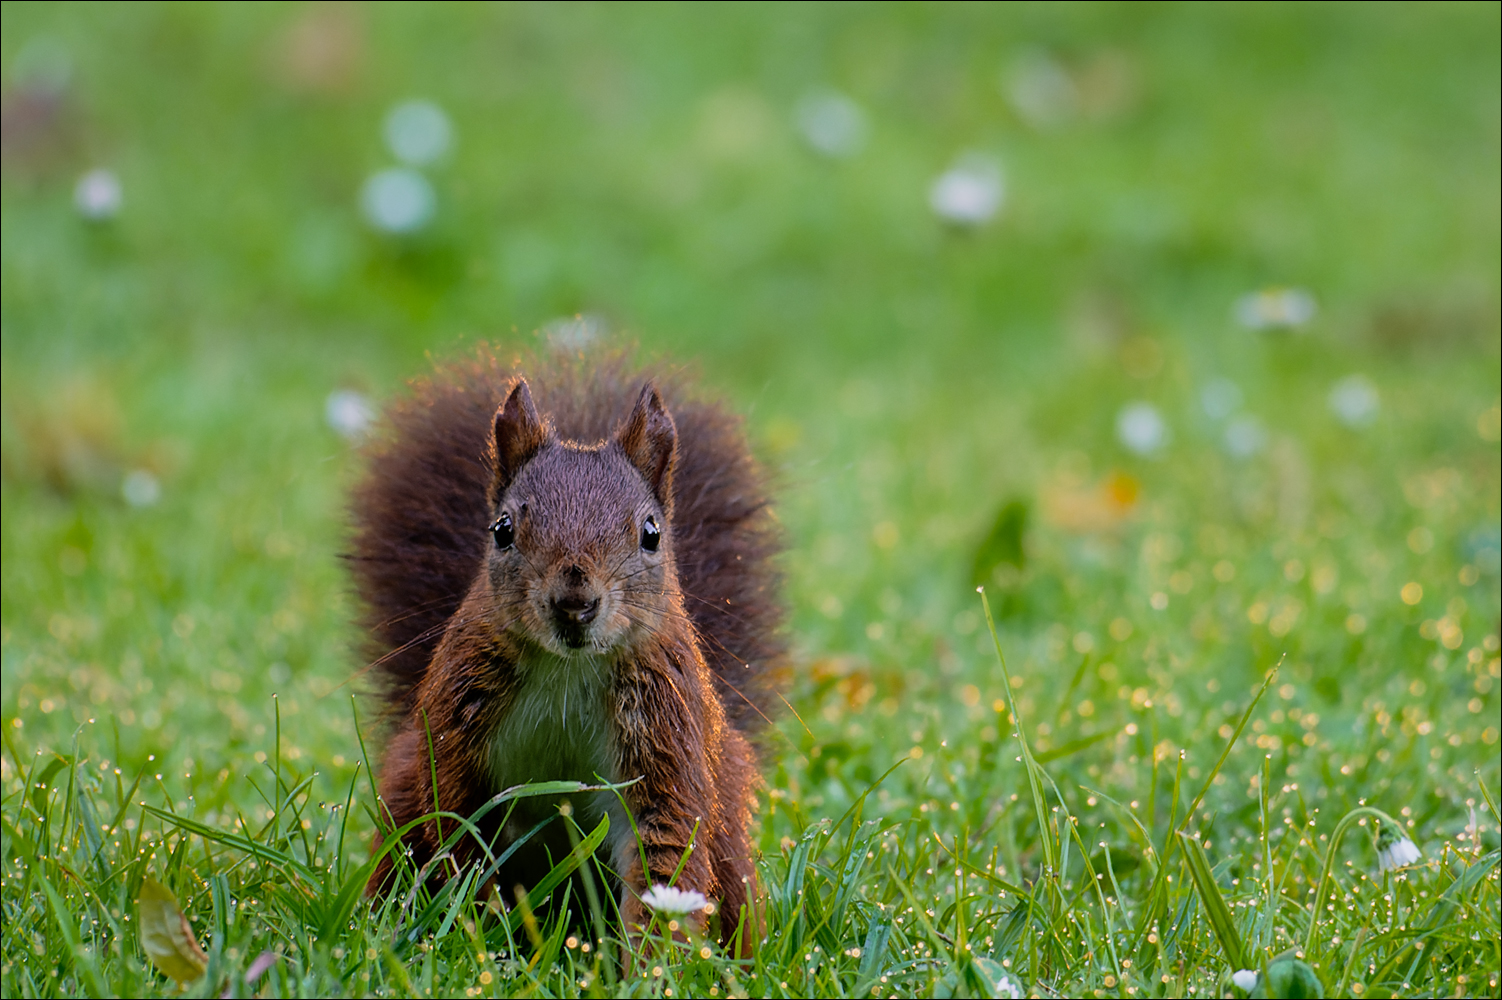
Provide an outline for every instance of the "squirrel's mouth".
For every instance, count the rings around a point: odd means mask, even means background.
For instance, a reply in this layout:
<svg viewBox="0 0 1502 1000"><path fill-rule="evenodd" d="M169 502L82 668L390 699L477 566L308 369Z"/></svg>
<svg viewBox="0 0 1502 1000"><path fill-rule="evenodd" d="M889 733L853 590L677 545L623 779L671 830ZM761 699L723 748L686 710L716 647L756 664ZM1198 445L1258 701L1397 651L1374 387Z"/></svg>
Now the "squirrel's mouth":
<svg viewBox="0 0 1502 1000"><path fill-rule="evenodd" d="M554 627L555 635L561 644L572 650L579 650L591 645L589 630L586 626L574 625L564 625L555 623Z"/></svg>
<svg viewBox="0 0 1502 1000"><path fill-rule="evenodd" d="M555 635L561 644L574 651L592 644L592 625L599 616L601 600L598 596L572 593L552 598L550 602L551 624Z"/></svg>

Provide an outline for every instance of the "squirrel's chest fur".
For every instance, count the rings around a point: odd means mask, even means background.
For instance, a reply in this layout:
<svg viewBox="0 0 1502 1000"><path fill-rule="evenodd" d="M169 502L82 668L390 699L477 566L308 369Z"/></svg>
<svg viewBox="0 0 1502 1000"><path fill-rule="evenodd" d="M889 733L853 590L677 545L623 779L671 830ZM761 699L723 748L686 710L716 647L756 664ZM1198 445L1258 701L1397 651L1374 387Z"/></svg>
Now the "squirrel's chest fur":
<svg viewBox="0 0 1502 1000"><path fill-rule="evenodd" d="M592 784L618 780L618 738L612 710L613 671L606 657L584 655L563 657L540 651L525 656L516 664L517 684L511 703L501 715L489 742L487 763L492 793L532 781L575 780ZM594 793L574 801L575 819L587 832L606 811L612 812L611 841L628 829L611 793ZM538 820L556 814L556 803L550 798L521 799L513 813L507 830L518 835Z"/></svg>

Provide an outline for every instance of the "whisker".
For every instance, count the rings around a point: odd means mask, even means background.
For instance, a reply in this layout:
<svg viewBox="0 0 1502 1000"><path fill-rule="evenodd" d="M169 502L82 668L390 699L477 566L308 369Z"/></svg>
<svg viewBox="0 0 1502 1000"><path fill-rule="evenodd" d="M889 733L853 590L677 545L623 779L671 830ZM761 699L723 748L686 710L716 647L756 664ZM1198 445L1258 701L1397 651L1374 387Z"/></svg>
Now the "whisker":
<svg viewBox="0 0 1502 1000"><path fill-rule="evenodd" d="M465 619L456 619L452 617L441 623L427 629L412 639L396 647L367 664L362 670L368 670L383 664L392 658L423 642L428 639L443 633L451 627L461 627L479 620L485 616L478 615Z"/></svg>
<svg viewBox="0 0 1502 1000"><path fill-rule="evenodd" d="M667 608L646 604L622 596L617 599L622 605L649 611L654 611L666 617L673 618L687 622L698 631L702 633L706 631L700 625L697 619L689 611L674 612ZM748 639L747 635L733 630L719 629L718 632L722 632L734 639ZM717 635L707 634L704 638L713 638L717 647L729 654L730 650Z"/></svg>
<svg viewBox="0 0 1502 1000"><path fill-rule="evenodd" d="M451 601L462 601L464 592L455 592L409 606L404 612L375 622L372 626L377 629L384 629L441 606Z"/></svg>
<svg viewBox="0 0 1502 1000"><path fill-rule="evenodd" d="M686 591L680 591L685 599L692 600L718 611L742 625L748 624L743 618L730 612L723 606L716 602L691 594Z"/></svg>
<svg viewBox="0 0 1502 1000"><path fill-rule="evenodd" d="M461 627L481 619L483 615L470 618L457 620L452 617L437 625L430 627L412 639L393 648L355 671L334 689L337 690L364 676L402 653L447 630L450 626Z"/></svg>
<svg viewBox="0 0 1502 1000"><path fill-rule="evenodd" d="M613 577L616 571L629 560L634 553L628 550L616 563L607 570L607 575Z"/></svg>
<svg viewBox="0 0 1502 1000"><path fill-rule="evenodd" d="M712 670L715 679L733 692L744 701L749 708L759 716L767 725L769 730L778 732L783 738L788 740L790 746L795 746L787 736L777 729L773 721L741 688L722 673ZM696 640L702 642L707 639L711 639L733 659L737 659L725 646L712 636L705 636L702 631L697 629L690 619L689 624L694 630ZM633 625L640 625L645 624L639 620L635 619L629 613L625 616Z"/></svg>
<svg viewBox="0 0 1502 1000"><path fill-rule="evenodd" d="M534 577L541 578L543 574L536 564L530 558L520 545L515 545L514 550L521 556L533 573Z"/></svg>
<svg viewBox="0 0 1502 1000"><path fill-rule="evenodd" d="M659 568L654 566L644 566L642 568L619 577L614 577L618 582L622 582Z"/></svg>

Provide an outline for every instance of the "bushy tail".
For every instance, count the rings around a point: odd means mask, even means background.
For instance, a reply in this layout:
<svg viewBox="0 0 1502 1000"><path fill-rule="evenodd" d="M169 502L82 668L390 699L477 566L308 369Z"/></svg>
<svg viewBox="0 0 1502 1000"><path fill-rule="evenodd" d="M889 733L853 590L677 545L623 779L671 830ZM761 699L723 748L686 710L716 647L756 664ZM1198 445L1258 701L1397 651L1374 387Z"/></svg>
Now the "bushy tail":
<svg viewBox="0 0 1502 1000"><path fill-rule="evenodd" d="M550 416L559 437L592 444L610 436L630 410L644 381L654 379L673 415L680 440L674 483L674 530L680 583L706 659L715 673L726 710L742 731L755 731L773 712L776 675L782 672L785 655L774 558L782 544L770 511L764 477L749 451L740 419L692 393L679 370L633 368L623 352L507 355L482 347L473 357L439 366L432 376L413 382L411 395L391 404L369 453L367 470L352 499L353 538L348 558L365 612L367 651L393 712L407 709L448 620L473 582L488 544L486 491L492 474L485 455L494 414L515 376L525 374L539 411Z"/></svg>

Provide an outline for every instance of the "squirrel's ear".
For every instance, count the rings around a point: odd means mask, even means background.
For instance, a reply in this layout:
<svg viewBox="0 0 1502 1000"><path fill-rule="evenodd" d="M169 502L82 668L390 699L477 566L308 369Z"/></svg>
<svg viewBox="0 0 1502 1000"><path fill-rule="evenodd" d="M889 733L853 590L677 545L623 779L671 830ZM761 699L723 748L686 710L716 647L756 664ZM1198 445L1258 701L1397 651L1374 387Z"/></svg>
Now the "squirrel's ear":
<svg viewBox="0 0 1502 1000"><path fill-rule="evenodd" d="M494 417L492 447L494 471L495 475L492 502L498 502L499 496L510 484L522 466L547 443L548 435L534 405L527 382L524 378L519 378Z"/></svg>
<svg viewBox="0 0 1502 1000"><path fill-rule="evenodd" d="M677 444L676 426L654 384L648 382L643 388L633 409L617 436L617 440L627 457L645 479L665 512L670 513L672 497L672 476Z"/></svg>

